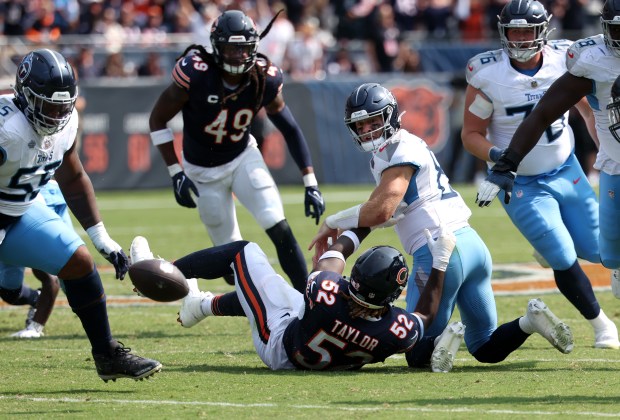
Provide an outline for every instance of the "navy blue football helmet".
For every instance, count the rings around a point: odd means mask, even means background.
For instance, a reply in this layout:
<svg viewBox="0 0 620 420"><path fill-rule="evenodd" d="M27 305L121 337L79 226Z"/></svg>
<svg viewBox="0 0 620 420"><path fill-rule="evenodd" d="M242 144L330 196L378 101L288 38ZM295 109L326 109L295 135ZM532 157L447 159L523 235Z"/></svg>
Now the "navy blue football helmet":
<svg viewBox="0 0 620 420"><path fill-rule="evenodd" d="M72 67L60 53L47 49L38 49L30 53L23 58L18 66L14 91L18 106L25 115L35 131L42 136L48 136L56 133L63 129L70 120L78 94L76 78Z"/></svg>
<svg viewBox="0 0 620 420"><path fill-rule="evenodd" d="M213 55L217 65L225 71L232 74L241 74L250 70L254 65L256 61L259 39L259 35L252 19L239 10L229 10L220 15L213 24L210 38L213 49Z"/></svg>
<svg viewBox="0 0 620 420"><path fill-rule="evenodd" d="M541 3L535 0L512 0L504 6L498 17L498 27L501 43L504 50L510 58L521 62L525 62L541 51L546 43L549 33L548 24L551 17ZM508 40L507 31L512 28L520 28L533 29L535 33L534 40L524 41L512 41Z"/></svg>
<svg viewBox="0 0 620 420"><path fill-rule="evenodd" d="M620 143L620 76L618 76L612 86L611 91L611 97L610 102L607 106L608 113L609 117L609 129L614 138Z"/></svg>
<svg viewBox="0 0 620 420"><path fill-rule="evenodd" d="M611 53L620 58L620 0L606 0L601 13L601 22L603 30L604 41Z"/></svg>
<svg viewBox="0 0 620 420"><path fill-rule="evenodd" d="M402 254L395 248L388 246L378 246L365 251L356 261L352 269L349 281L349 292L354 301L361 305L370 309L380 309L392 303L402 292L406 286L409 274L407 264Z"/></svg>
<svg viewBox="0 0 620 420"><path fill-rule="evenodd" d="M365 83L356 88L350 95L346 103L344 121L357 146L363 151L374 151L383 143L391 138L401 128L401 121L396 100L390 91L377 83ZM365 133L358 132L358 125L365 120L373 118L381 115L382 121L372 126L372 131Z"/></svg>

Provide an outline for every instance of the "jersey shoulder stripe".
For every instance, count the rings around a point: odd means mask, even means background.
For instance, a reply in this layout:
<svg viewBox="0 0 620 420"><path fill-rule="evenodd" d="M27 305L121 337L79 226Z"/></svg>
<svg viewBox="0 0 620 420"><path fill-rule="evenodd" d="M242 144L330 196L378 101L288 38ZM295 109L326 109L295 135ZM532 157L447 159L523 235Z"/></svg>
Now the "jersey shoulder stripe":
<svg viewBox="0 0 620 420"><path fill-rule="evenodd" d="M469 84L473 78L481 72L491 68L495 65L503 61L504 57L503 50L499 49L500 50L493 50L478 54L471 58L468 62L466 70L466 79Z"/></svg>
<svg viewBox="0 0 620 420"><path fill-rule="evenodd" d="M172 75L174 82L182 88L188 90L189 90L190 86L190 77L183 71L181 63L187 58L183 58L183 59L178 61L175 66L173 70Z"/></svg>

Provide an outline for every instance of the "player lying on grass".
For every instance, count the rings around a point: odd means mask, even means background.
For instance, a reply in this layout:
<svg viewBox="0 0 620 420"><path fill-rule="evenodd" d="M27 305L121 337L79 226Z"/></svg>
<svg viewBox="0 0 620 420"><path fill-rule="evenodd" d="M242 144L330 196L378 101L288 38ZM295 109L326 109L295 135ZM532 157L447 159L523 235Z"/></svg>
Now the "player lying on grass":
<svg viewBox="0 0 620 420"><path fill-rule="evenodd" d="M292 287L270 265L267 257L257 244L244 241L240 241L195 252L173 262L189 280L190 292L181 305L178 320L183 327L191 327L210 315L237 315L240 307L250 322L254 345L261 360L272 370L287 369L330 370L359 369L365 364L382 362L392 354L411 350L435 317L443 286L444 272L455 244L455 236L443 228L436 242L427 234L428 242L434 261L429 280L413 313L391 305L407 285L408 269L405 259L398 250L388 246L373 247L362 254L352 267L350 280L342 276L346 258L355 252L360 240L371 231L367 227L344 232L316 262L303 295ZM234 271L236 292L218 296L198 290L196 278L215 279ZM132 263L152 256L146 239L139 237L133 240L131 249Z"/></svg>

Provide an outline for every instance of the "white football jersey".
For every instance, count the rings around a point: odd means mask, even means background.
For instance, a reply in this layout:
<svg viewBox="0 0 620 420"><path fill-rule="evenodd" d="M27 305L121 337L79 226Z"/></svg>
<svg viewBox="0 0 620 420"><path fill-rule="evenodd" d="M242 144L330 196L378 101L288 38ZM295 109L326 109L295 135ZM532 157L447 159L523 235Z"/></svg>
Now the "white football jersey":
<svg viewBox="0 0 620 420"><path fill-rule="evenodd" d="M0 213L10 216L20 216L25 213L36 197L41 187L52 178L57 167L61 164L65 152L70 149L76 138L78 123L78 111L74 110L69 123L59 132L51 136L41 136L36 133L25 116L12 101L13 95L0 95L0 163Z"/></svg>
<svg viewBox="0 0 620 420"><path fill-rule="evenodd" d="M477 55L468 62L466 73L467 80L470 85L480 90L492 101L493 111L486 138L493 144L502 149L508 147L515 131L522 121L533 109L554 81L566 72L565 53L570 45L570 41L563 40L559 41L551 41L543 49L543 65L533 76L522 74L513 68L507 55L503 50L495 50ZM548 172L558 167L566 161L574 147L574 137L568 122L568 111L547 129L536 145L519 165L517 173L521 175L536 175ZM494 163L488 163L490 168Z"/></svg>
<svg viewBox="0 0 620 420"><path fill-rule="evenodd" d="M406 216L396 224L395 229L401 241L402 247L411 255L427 242L423 231L426 227L436 237L441 223L453 232L468 225L468 220L471 215L471 211L457 192L451 188L448 177L444 173L431 150L422 139L401 128L393 137L374 152L370 163L371 171L378 186L383 172L390 167L407 165L413 167L415 171L400 207Z"/></svg>
<svg viewBox="0 0 620 420"><path fill-rule="evenodd" d="M609 52L604 42L604 38L602 34L576 41L566 53L566 64L569 72L575 76L591 79L594 83L593 94L586 96L594 113L597 133L600 143L600 147L595 167L612 174L620 174L620 145L611 134L608 127L609 123L608 113L606 108L610 101L611 95L611 88L620 71L620 59Z"/></svg>

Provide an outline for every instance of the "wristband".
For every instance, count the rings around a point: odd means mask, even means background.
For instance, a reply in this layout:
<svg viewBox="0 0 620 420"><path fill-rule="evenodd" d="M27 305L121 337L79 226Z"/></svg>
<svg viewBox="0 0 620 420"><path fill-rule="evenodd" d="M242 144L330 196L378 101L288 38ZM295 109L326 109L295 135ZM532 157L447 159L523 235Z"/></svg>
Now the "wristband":
<svg viewBox="0 0 620 420"><path fill-rule="evenodd" d="M350 230L346 230L340 235L347 237L353 242L354 248L353 252L357 251L360 245L360 241L356 233Z"/></svg>
<svg viewBox="0 0 620 420"><path fill-rule="evenodd" d="M97 240L105 235L107 236L108 235L105 227L102 221L101 221L85 230L87 231L86 232L94 244Z"/></svg>
<svg viewBox="0 0 620 420"><path fill-rule="evenodd" d="M174 141L174 136L172 130L169 128L165 128L157 131L150 132L150 136L152 143L156 146L170 142Z"/></svg>
<svg viewBox="0 0 620 420"><path fill-rule="evenodd" d="M181 167L178 163L167 166L170 177L172 177L179 173L183 171Z"/></svg>
<svg viewBox="0 0 620 420"><path fill-rule="evenodd" d="M337 229L346 230L358 227L359 220L359 216L362 204L350 208L337 213L326 218L325 221L326 225L331 229Z"/></svg>
<svg viewBox="0 0 620 420"><path fill-rule="evenodd" d="M489 149L488 156L488 160L494 163L496 163L500 156L503 150L497 147L498 146L494 146Z"/></svg>
<svg viewBox="0 0 620 420"><path fill-rule="evenodd" d="M310 173L303 176L303 183L305 187L317 187L318 183L316 177L314 173Z"/></svg>
<svg viewBox="0 0 620 420"><path fill-rule="evenodd" d="M324 259L331 258L336 258L341 260L346 263L344 256L341 252L333 250L329 250L324 253L323 253L319 259L319 261Z"/></svg>

